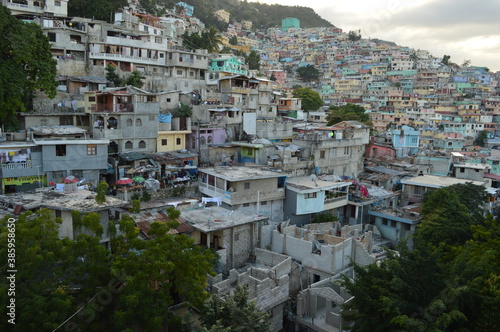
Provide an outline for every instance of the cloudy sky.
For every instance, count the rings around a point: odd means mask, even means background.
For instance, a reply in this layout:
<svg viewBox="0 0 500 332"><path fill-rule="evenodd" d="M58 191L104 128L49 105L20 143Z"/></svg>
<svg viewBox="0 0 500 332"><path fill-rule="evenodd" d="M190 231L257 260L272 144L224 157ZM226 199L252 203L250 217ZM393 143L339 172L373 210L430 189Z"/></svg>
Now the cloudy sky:
<svg viewBox="0 0 500 332"><path fill-rule="evenodd" d="M361 29L361 33L364 38L378 38L395 42L399 45L428 50L436 57L441 57L445 54L452 56L450 61L461 64L466 60L470 60L472 65L485 66L494 71L500 71L500 1L496 0L349 0L258 0L261 3L305 6L313 8L320 16L345 31Z"/></svg>

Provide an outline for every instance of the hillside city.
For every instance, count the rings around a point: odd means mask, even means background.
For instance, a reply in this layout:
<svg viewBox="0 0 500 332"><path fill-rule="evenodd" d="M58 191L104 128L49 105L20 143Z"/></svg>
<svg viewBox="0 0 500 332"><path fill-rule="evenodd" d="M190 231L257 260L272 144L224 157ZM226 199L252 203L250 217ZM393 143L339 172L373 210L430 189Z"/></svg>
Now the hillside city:
<svg viewBox="0 0 500 332"><path fill-rule="evenodd" d="M76 241L82 229L73 212L96 213L104 231L96 237L102 247L112 252L114 235L106 226L130 214L140 241L152 241L158 234L153 222L171 223L171 206L181 212L169 234L187 235L195 245L213 249L218 259L216 272L208 276L206 290L223 299L245 283L257 309L268 314L269 331L343 331L354 317L343 316L343 307L359 298L341 279L356 280L358 273L352 263L361 268L383 263L402 242L411 249L419 247L414 237L426 216L425 197L448 187L481 189L480 216L497 214L497 191L500 181L500 140L496 135L500 119L500 74L485 67L452 63L453 55L433 56L430 52L362 38L361 32L346 32L337 27L301 28L299 19L287 18L266 30L252 30L252 21L234 22L228 11L220 10L213 15L230 27L214 37L221 44L215 51L196 47L188 36L211 30L196 18L196 8L183 1L161 18L145 12L136 0L114 14L113 23L66 15L69 0L26 1L2 0L13 16L39 25L50 43L52 57L57 61L57 95L51 99L41 90L34 96L32 108L17 115L18 128L0 127L0 216L20 218L23 213L47 208L51 217L61 218L56 236ZM181 315L185 302L177 295L168 312ZM104 187L104 202L96 198ZM128 79L138 74L139 85Z"/></svg>

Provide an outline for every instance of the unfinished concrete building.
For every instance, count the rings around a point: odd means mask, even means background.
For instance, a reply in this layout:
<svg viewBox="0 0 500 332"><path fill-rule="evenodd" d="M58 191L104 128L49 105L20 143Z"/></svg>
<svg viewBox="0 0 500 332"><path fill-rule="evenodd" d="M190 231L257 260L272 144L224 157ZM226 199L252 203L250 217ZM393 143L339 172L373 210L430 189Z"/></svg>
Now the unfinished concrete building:
<svg viewBox="0 0 500 332"><path fill-rule="evenodd" d="M291 271L292 261L290 257L266 250L257 248L255 250L255 262L250 264L245 268L238 271L234 269L230 270L228 279L222 280L222 274L210 280L211 284L212 293L222 297L232 293L237 285L243 284L248 286L249 294L248 299L254 302L259 310L269 313L272 326L271 331L275 332L283 330L283 315L285 304L289 296L289 275Z"/></svg>
<svg viewBox="0 0 500 332"><path fill-rule="evenodd" d="M309 331L332 332L343 331L343 328L346 324L341 315L342 305L353 297L344 291L346 290L337 283L337 277L332 277L313 284L308 288L300 292L297 298L297 311L295 316L290 319L295 322L298 327L306 328Z"/></svg>
<svg viewBox="0 0 500 332"><path fill-rule="evenodd" d="M278 227L271 225L262 227L261 248L268 248L272 251L289 256L301 264L303 272L301 277L302 285L308 285L330 277L349 269L351 261L363 266L369 265L382 256L383 250L377 246L378 243L374 240L372 231L363 232L362 225L348 226L341 227L340 223L329 223L310 224L300 228L294 225L286 227L282 224Z"/></svg>

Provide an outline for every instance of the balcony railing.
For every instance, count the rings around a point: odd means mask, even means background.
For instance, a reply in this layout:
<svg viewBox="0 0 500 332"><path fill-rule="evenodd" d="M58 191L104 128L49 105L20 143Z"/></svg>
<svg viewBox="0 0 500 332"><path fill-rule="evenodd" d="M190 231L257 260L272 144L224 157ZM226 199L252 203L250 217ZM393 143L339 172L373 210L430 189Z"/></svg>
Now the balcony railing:
<svg viewBox="0 0 500 332"><path fill-rule="evenodd" d="M30 161L26 161L28 162L6 163L0 163L1 169L4 170L24 169L29 169L33 168L32 162Z"/></svg>

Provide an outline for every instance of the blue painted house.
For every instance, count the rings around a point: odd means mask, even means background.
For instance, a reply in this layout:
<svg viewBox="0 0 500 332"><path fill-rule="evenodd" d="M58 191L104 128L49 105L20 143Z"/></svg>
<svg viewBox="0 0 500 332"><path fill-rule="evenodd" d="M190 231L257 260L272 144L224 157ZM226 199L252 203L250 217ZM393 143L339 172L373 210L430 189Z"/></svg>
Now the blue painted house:
<svg viewBox="0 0 500 332"><path fill-rule="evenodd" d="M391 131L392 137L393 145L396 151L396 157L405 157L410 155L414 155L418 152L419 144L419 140L420 130L414 128L409 126L404 125L399 129L395 129Z"/></svg>

